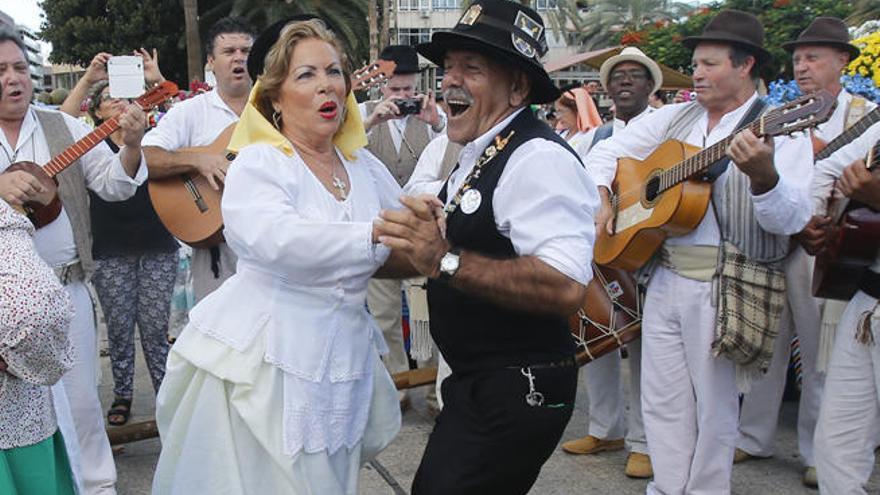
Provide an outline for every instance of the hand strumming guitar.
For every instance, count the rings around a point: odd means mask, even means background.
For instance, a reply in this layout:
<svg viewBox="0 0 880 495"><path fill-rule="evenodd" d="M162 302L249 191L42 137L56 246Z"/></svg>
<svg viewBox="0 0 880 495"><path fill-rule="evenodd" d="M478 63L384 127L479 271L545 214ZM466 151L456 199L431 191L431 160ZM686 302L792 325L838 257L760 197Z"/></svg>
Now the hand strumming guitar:
<svg viewBox="0 0 880 495"><path fill-rule="evenodd" d="M0 174L0 197L9 204L15 206L21 206L28 202L36 202L47 206L54 199L55 191L51 191L42 185L37 178L30 174L20 170Z"/></svg>
<svg viewBox="0 0 880 495"><path fill-rule="evenodd" d="M863 160L857 160L845 168L837 184L838 190L846 196L863 204L875 210L880 210L880 177L873 174L868 170Z"/></svg>
<svg viewBox="0 0 880 495"><path fill-rule="evenodd" d="M201 153L190 153L192 160L192 164L198 171L202 175L206 178L208 182L214 190L220 190L220 185L224 182L230 163L225 156L217 154Z"/></svg>

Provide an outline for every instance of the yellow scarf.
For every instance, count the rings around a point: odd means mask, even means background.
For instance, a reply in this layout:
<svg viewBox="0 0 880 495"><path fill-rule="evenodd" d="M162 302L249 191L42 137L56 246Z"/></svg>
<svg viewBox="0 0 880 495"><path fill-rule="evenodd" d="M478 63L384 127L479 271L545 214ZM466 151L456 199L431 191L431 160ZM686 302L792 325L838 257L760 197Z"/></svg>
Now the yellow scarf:
<svg viewBox="0 0 880 495"><path fill-rule="evenodd" d="M288 156L293 156L294 150L290 141L263 116L256 107L255 103L257 96L263 88L258 80L252 89L247 103L236 126L227 149L236 153L243 147L250 144L259 143L269 144L279 149ZM367 139L360 113L354 95L350 92L347 96L344 108L345 112L344 121L334 136L333 140L334 144L348 160L353 160L355 151L367 145Z"/></svg>

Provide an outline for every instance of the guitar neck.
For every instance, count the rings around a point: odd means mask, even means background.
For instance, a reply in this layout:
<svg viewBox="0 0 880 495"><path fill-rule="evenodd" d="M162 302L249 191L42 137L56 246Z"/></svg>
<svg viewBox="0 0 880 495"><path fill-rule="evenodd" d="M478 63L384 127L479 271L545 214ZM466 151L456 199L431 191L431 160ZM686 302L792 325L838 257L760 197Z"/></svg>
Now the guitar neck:
<svg viewBox="0 0 880 495"><path fill-rule="evenodd" d="M726 150L737 133L734 133L707 148L669 168L659 176L660 181L658 193L664 191L690 179L705 173L714 164L726 156ZM760 118L747 125L744 129L750 129L758 138L762 138L766 135L762 130L762 119Z"/></svg>
<svg viewBox="0 0 880 495"><path fill-rule="evenodd" d="M848 129L830 142L818 153L814 156L814 160L818 161L826 158L864 133L867 129L880 120L880 107L878 107L865 115Z"/></svg>
<svg viewBox="0 0 880 495"><path fill-rule="evenodd" d="M117 116L106 121L81 139L77 141L42 167L46 174L50 177L54 177L68 167L74 162L105 139L119 128L119 122Z"/></svg>

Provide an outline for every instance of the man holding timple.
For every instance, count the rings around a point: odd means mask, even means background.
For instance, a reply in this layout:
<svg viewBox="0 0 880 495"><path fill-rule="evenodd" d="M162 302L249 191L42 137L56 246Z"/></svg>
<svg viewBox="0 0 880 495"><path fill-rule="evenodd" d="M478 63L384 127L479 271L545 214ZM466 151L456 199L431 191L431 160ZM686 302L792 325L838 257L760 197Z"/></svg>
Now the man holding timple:
<svg viewBox="0 0 880 495"><path fill-rule="evenodd" d="M798 445L801 459L805 466L803 481L806 486L817 487L813 441L824 381L824 377L817 368L820 334L823 319L820 313L820 300L811 296L813 259L799 246L786 260L787 288L787 306L780 325L772 364L765 378L753 385L750 392L743 397L735 463L754 458L764 458L772 455L774 442L790 353L789 347L793 330L798 335L802 363L802 379L798 418ZM794 41L783 44L784 48L792 53L795 79L803 94L824 89L837 96L837 106L830 119L812 131L814 142L827 144L877 106L874 103L845 91L840 82L842 71L859 53L859 49L850 43L846 25L839 18L819 17ZM829 222L827 218L814 216L800 238L806 243ZM835 313L842 311L842 303L831 301L824 304L826 313L840 307ZM836 325L831 323L828 330L833 330Z"/></svg>
<svg viewBox="0 0 880 495"><path fill-rule="evenodd" d="M627 344L630 365L629 414L625 423L621 381L621 357L619 352L613 352L592 362L586 370L586 387L589 398L589 434L585 437L565 442L562 446L563 450L572 454L593 454L622 448L625 443L630 452L627 458L625 475L636 478L650 478L653 474L644 431L641 408L640 380L641 356L641 339ZM619 132L653 112L654 108L648 105L649 97L662 86L662 74L658 65L635 47L626 47L619 54L606 60L600 68L600 78L616 109L614 120L589 131L585 139L587 152L597 143ZM590 156L586 155L583 159L590 174Z"/></svg>
<svg viewBox="0 0 880 495"><path fill-rule="evenodd" d="M400 185L404 186L409 180L420 157L429 143L444 132L447 118L439 109L432 94L416 95L419 74L418 55L413 47L405 45L390 45L380 53L379 60L393 61L396 65L393 74L381 88L382 100L361 103L359 107L368 135L368 150L383 162ZM407 370L409 366L404 346L402 330L402 316L401 281L373 279L369 282L367 300L370 311L382 330L389 352L384 358L386 367L391 374ZM413 114L402 113L399 104L406 99L418 101L420 112ZM401 392L401 402L405 407L408 403L406 394Z"/></svg>
<svg viewBox="0 0 880 495"><path fill-rule="evenodd" d="M444 403L413 483L412 494L526 494L558 443L572 412L577 379L573 342L566 319L581 305L591 273L590 266L594 228L593 212L598 203L596 189L573 150L529 110L528 105L553 101L560 96L539 60L547 51L543 22L535 11L511 1L477 0L466 11L452 31L435 33L429 43L416 47L426 58L444 67L443 91L449 110L449 139L464 145L458 164L438 196L447 211L444 237L424 199L403 197L407 210L384 212L378 226L382 242L398 250L419 273L429 277L428 293L431 333L453 372L441 385Z"/></svg>

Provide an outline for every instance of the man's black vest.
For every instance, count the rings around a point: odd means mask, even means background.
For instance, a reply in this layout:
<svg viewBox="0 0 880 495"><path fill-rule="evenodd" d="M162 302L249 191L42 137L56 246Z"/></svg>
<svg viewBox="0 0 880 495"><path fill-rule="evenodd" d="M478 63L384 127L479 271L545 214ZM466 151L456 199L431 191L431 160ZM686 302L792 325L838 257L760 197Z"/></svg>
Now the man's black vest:
<svg viewBox="0 0 880 495"><path fill-rule="evenodd" d="M478 296L462 292L441 281L429 280L428 295L431 333L441 352L454 372L460 373L469 371L530 364L557 360L574 355L575 350L574 341L569 331L567 319L558 315L521 312L494 304ZM504 137L514 130L514 134L500 153L485 165L480 178L471 186L480 192L482 199L477 210L466 215L459 206L447 219L447 237L453 247L475 252L488 257L501 259L517 257L510 239L499 233L496 226L493 204L494 191L510 156L520 145L531 139L540 138L556 142L577 157L576 152L546 124L536 118L530 110L525 109L499 134ZM448 180L438 196L444 203L448 195L458 191L448 191ZM541 167L543 163L535 162L518 166Z"/></svg>

